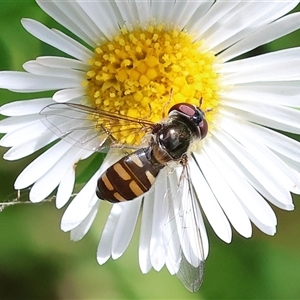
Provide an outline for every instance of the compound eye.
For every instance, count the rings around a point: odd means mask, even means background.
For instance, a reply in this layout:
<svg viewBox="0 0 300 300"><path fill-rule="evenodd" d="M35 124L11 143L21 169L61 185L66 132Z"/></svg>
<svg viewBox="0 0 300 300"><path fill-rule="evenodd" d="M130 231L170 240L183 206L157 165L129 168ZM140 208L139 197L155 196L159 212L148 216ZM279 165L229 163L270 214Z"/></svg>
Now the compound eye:
<svg viewBox="0 0 300 300"><path fill-rule="evenodd" d="M178 103L171 107L169 111L169 114L174 111L178 112L185 115L186 116L190 118L192 118L195 114L196 110L194 106L190 104L186 103Z"/></svg>
<svg viewBox="0 0 300 300"><path fill-rule="evenodd" d="M207 119L203 119L199 124L199 127L198 125L201 135L201 139L202 139L207 135L208 131L208 124L206 120Z"/></svg>

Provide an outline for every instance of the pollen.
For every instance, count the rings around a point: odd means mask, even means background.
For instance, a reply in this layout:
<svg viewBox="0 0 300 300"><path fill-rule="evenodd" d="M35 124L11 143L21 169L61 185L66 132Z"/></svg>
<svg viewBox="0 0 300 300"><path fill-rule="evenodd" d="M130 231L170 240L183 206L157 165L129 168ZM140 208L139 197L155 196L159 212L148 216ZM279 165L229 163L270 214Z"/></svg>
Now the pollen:
<svg viewBox="0 0 300 300"><path fill-rule="evenodd" d="M167 115L171 106L182 102L192 104L199 107L204 111L208 110L206 117L209 123L218 110L218 75L214 67L216 58L212 52L201 50L202 41L193 42L193 37L186 32L166 28L161 24L157 26L150 26L146 29L137 29L129 31L126 27L121 29L118 35L108 42L100 43L94 50L94 56L89 62L90 68L86 74L86 80L83 84L91 106L98 109L156 123L161 121L163 117ZM122 143L139 144L144 133L132 134L131 125L125 125L114 130L113 125L107 124L99 118L100 126L111 128L113 138Z"/></svg>

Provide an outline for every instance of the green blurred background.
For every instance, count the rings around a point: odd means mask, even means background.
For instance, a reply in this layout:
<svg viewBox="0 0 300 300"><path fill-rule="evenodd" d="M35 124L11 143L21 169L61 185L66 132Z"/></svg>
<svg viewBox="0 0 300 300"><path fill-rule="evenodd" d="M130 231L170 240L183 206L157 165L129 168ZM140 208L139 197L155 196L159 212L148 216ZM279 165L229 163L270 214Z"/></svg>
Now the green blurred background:
<svg viewBox="0 0 300 300"><path fill-rule="evenodd" d="M210 242L210 252L207 262L204 282L199 292L192 294L185 290L176 277L170 276L165 269L159 273L152 271L146 275L141 274L137 260L138 230L135 234L134 239L126 253L117 261L111 261L100 267L96 260L96 250L102 228L109 208L109 204L104 204L91 230L83 240L75 243L70 241L68 234L59 230L60 219L64 209L60 211L55 208L53 203L30 205L26 204L10 206L0 213L0 299L300 299L300 198L295 197L295 211L287 212L274 208L278 218L278 233L273 237L266 236L254 228L253 238L247 240L234 233L233 242L228 245L219 240L207 225ZM32 37L22 28L19 20L23 17L30 17L41 21L48 26L62 28L39 9L33 0L20 2L8 0L0 3L0 70L20 70L23 63L40 55L54 55L60 52L51 48ZM13 183L20 172L37 154L27 158L11 162L0 159L0 200L14 199ZM300 45L300 31L255 51L270 51ZM14 100L29 99L32 95L15 94L0 89L0 105ZM0 147L0 157L7 150Z"/></svg>

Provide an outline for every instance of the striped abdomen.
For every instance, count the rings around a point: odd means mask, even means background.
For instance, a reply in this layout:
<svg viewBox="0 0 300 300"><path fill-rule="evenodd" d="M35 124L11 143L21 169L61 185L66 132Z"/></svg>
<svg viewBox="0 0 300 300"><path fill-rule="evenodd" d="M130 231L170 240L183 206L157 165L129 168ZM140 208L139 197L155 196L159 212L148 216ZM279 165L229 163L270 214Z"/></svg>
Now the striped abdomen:
<svg viewBox="0 0 300 300"><path fill-rule="evenodd" d="M98 180L96 193L99 198L115 203L116 202L131 200L143 194L149 190L153 184L159 172L163 166L155 164L150 160L149 160L151 148L150 147L141 149L120 159L120 160L108 168L101 176Z"/></svg>

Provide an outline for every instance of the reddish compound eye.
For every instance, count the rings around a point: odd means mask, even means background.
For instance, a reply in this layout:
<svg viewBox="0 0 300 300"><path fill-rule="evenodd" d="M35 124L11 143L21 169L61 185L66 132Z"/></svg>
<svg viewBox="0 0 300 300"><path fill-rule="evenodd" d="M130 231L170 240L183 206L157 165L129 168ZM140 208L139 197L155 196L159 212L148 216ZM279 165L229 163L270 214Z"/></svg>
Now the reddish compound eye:
<svg viewBox="0 0 300 300"><path fill-rule="evenodd" d="M205 136L206 138L206 136L208 132L208 124L206 120L207 119L203 119L198 126L200 130L201 134L201 138L202 140Z"/></svg>
<svg viewBox="0 0 300 300"><path fill-rule="evenodd" d="M196 110L195 106L192 105L187 103L178 103L171 107L169 111L169 115L172 111L176 111L179 112L184 115L191 118L192 117L194 116Z"/></svg>
<svg viewBox="0 0 300 300"><path fill-rule="evenodd" d="M187 103L178 103L171 107L169 111L169 115L173 114L174 113L179 113L184 116L191 120L196 126L198 130L198 136L201 140L202 139L207 135L208 131L208 124L205 118L205 115L203 111L199 108Z"/></svg>

